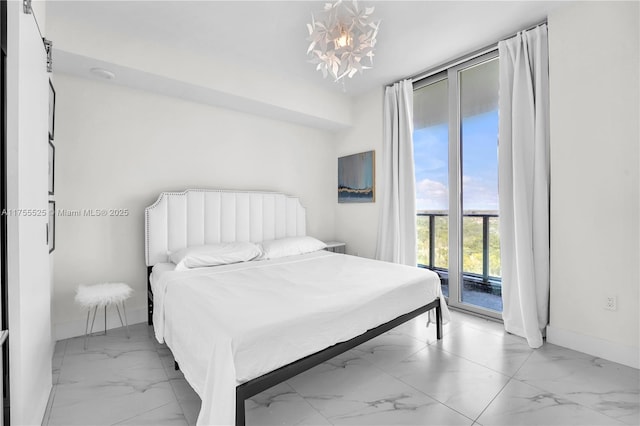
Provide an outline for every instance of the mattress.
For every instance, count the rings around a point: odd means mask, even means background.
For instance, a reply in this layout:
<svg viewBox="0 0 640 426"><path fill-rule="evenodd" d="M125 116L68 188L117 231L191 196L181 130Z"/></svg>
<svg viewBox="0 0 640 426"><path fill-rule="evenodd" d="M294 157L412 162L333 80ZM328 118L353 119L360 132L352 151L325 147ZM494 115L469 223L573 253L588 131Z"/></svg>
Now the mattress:
<svg viewBox="0 0 640 426"><path fill-rule="evenodd" d="M157 340L168 345L186 378L203 401L197 424L233 424L235 415L235 386L337 343L348 340L440 297L444 322L448 321L449 313L442 295L438 275L428 270L322 251L297 256L174 272L172 264L158 264L153 268L151 283L154 296L154 326Z"/></svg>

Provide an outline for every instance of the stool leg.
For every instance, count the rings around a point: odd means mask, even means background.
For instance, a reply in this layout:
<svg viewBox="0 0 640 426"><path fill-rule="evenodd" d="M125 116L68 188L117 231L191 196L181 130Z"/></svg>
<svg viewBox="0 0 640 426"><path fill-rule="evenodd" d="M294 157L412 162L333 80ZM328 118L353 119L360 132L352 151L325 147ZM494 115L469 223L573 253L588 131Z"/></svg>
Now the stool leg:
<svg viewBox="0 0 640 426"><path fill-rule="evenodd" d="M126 328L127 338L130 338L130 335L128 325L128 320L127 320L125 304L124 299L122 302L124 318L125 320L125 324Z"/></svg>
<svg viewBox="0 0 640 426"><path fill-rule="evenodd" d="M117 304L117 303L115 304L117 311L117 312L121 322L121 324L124 328L125 325L125 322L124 322L120 312L120 310ZM129 337L128 328L128 324L127 327L127 337ZM123 304L123 311L124 309L124 302L122 302Z"/></svg>
<svg viewBox="0 0 640 426"><path fill-rule="evenodd" d="M84 350L88 349L87 348L87 341L88 337L87 333L89 328L89 320L90 316L91 308L89 308L87 313L87 317L85 329L84 342Z"/></svg>
<svg viewBox="0 0 640 426"><path fill-rule="evenodd" d="M91 325L89 336L90 334L91 336L93 328L97 311L98 308L97 305L94 309Z"/></svg>
<svg viewBox="0 0 640 426"><path fill-rule="evenodd" d="M104 335L107 335L107 305L105 305L104 308Z"/></svg>
<svg viewBox="0 0 640 426"><path fill-rule="evenodd" d="M121 322L121 324L124 328L124 323L118 306L116 303L115 306L117 310L118 315Z"/></svg>
<svg viewBox="0 0 640 426"><path fill-rule="evenodd" d="M86 338L90 337L91 336L94 324L97 311L98 307L96 306L94 309L93 316L89 333ZM89 307L89 312L92 310ZM88 322L88 317L87 320ZM88 312L88 316L89 314Z"/></svg>

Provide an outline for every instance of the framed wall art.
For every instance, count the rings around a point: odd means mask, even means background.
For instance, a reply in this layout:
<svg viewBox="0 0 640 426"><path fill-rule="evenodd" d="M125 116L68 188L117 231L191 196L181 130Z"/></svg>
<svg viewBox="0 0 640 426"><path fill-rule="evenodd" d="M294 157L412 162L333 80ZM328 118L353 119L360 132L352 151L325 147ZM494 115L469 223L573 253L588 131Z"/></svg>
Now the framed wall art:
<svg viewBox="0 0 640 426"><path fill-rule="evenodd" d="M49 82L49 113L48 126L49 140L53 140L54 138L55 112L55 99L56 95L55 90L50 79Z"/></svg>
<svg viewBox="0 0 640 426"><path fill-rule="evenodd" d="M360 203L375 202L375 152L374 150L338 158L338 203Z"/></svg>
<svg viewBox="0 0 640 426"><path fill-rule="evenodd" d="M50 139L48 150L48 195L54 195L55 160L55 147Z"/></svg>
<svg viewBox="0 0 640 426"><path fill-rule="evenodd" d="M53 252L55 248L55 222L56 212L55 207L56 203L52 200L48 200L48 208L49 220L47 228L47 241L49 248L49 253Z"/></svg>

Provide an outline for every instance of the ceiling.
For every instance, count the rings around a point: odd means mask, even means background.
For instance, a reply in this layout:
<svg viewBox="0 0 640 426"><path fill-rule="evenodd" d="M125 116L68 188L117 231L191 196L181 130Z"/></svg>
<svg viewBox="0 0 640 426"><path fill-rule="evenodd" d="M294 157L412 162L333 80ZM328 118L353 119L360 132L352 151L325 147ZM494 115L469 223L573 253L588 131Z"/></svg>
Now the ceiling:
<svg viewBox="0 0 640 426"><path fill-rule="evenodd" d="M67 22L79 22L102 31L114 31L135 39L146 40L232 62L240 66L257 67L287 78L295 79L353 96L420 72L481 48L545 20L549 11L566 3L558 1L371 1L359 3L375 7L374 16L381 20L373 68L348 79L344 86L323 77L307 59L306 50L308 45L306 24L310 22L312 14L322 11L325 2L311 1L58 1L47 2L47 20L63 19Z"/></svg>

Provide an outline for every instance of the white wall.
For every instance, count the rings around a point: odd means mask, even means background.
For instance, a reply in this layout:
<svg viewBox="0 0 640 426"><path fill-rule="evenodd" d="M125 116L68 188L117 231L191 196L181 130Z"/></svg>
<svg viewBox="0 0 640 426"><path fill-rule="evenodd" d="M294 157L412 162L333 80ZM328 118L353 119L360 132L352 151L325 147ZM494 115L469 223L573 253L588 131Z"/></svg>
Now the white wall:
<svg viewBox="0 0 640 426"><path fill-rule="evenodd" d="M106 208L130 209L127 217L57 217L54 317L57 339L83 334L85 314L72 302L77 284L119 280L128 283L136 290L129 306L133 322L146 320L146 269L144 261L143 209L154 202L161 191L201 187L210 188L271 190L299 196L307 211L308 233L322 239L333 239L336 193L335 178L337 171L334 135L328 132L110 84L56 73L57 104L56 119L56 189L57 209L72 210ZM109 326L119 326L115 315Z"/></svg>
<svg viewBox="0 0 640 426"><path fill-rule="evenodd" d="M11 424L22 425L41 424L52 384L52 362L53 344L51 336L51 310L50 260L46 241L47 207L47 162L48 78L44 48L33 15L23 14L22 2L10 1L7 7L8 30L7 73L7 150L8 264L9 332ZM41 3L35 11L39 21L43 23L44 7ZM35 217L10 212L23 209L38 213Z"/></svg>
<svg viewBox="0 0 640 426"><path fill-rule="evenodd" d="M381 189L380 178L381 174L383 123L383 104L384 88L378 88L353 100L353 109L352 113L353 127L338 133L337 157L348 155L371 150L375 150L375 180L375 203L353 203L337 204L336 211L336 239L346 243L346 252L369 258L375 258L379 213L383 195Z"/></svg>
<svg viewBox="0 0 640 426"><path fill-rule="evenodd" d="M639 6L637 2L584 2L557 10L549 16L551 110L551 284L549 341L639 368L639 289L640 285L639 212L639 74ZM603 309L606 295L617 295L618 311L608 311Z"/></svg>

